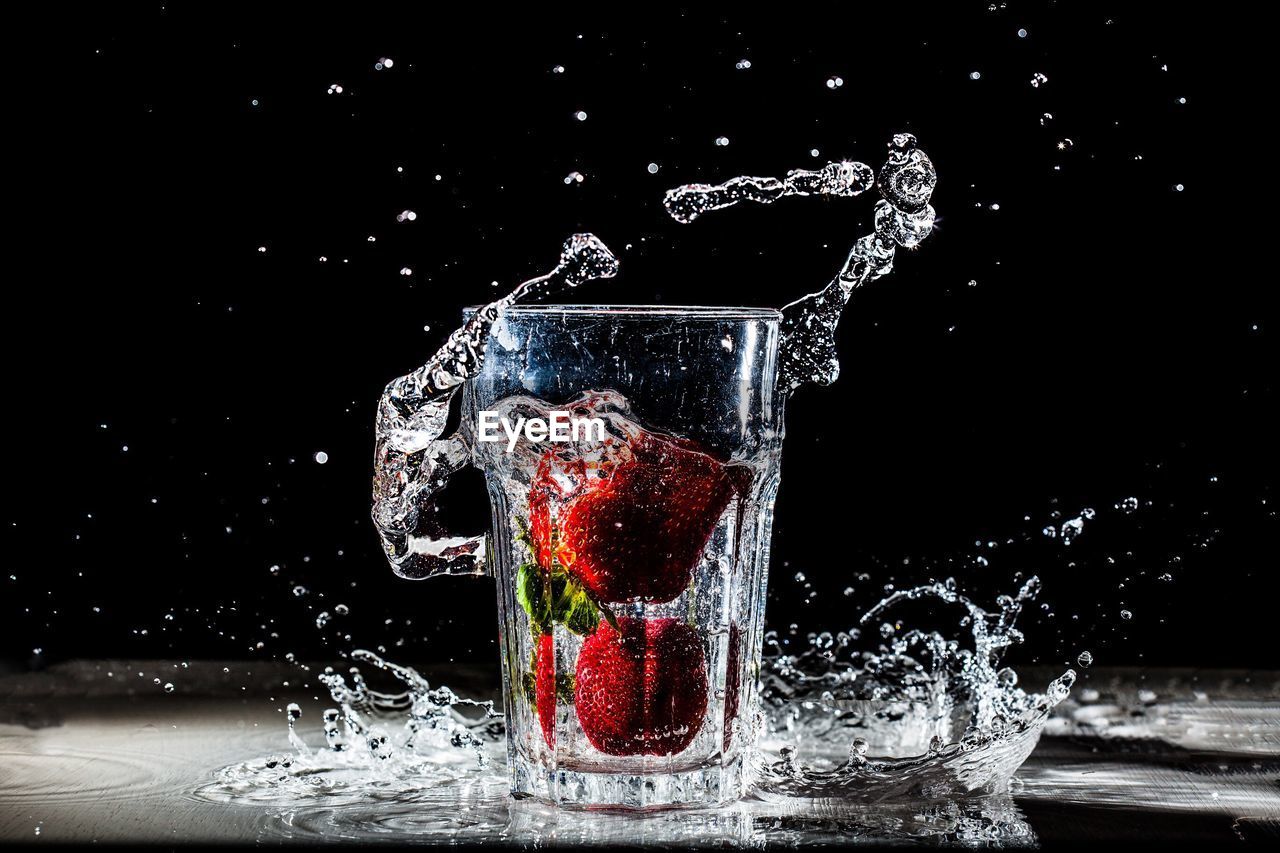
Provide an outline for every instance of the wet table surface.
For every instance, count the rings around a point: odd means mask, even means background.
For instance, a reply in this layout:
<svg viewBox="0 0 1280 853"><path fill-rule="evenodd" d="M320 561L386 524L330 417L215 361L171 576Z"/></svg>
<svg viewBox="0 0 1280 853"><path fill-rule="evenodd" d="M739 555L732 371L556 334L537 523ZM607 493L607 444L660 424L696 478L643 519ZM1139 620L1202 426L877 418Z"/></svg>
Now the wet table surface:
<svg viewBox="0 0 1280 853"><path fill-rule="evenodd" d="M0 842L233 843L343 842L638 845L671 843L753 847L890 842L1032 846L1091 840L1151 842L1217 841L1275 846L1280 839L1280 673L1173 670L1087 670L1006 792L956 800L917 800L854 806L830 801L777 803L751 799L724 809L633 814L569 811L506 798L500 774L465 773L408 797L371 786L362 797L210 797L208 787L222 767L290 752L284 721L285 704L296 700L305 710L300 732L314 744L320 710L333 704L315 687L305 690L296 670L258 664L94 661L63 664L42 672L0 675ZM459 692L483 697L497 678L489 670L425 668Z"/></svg>

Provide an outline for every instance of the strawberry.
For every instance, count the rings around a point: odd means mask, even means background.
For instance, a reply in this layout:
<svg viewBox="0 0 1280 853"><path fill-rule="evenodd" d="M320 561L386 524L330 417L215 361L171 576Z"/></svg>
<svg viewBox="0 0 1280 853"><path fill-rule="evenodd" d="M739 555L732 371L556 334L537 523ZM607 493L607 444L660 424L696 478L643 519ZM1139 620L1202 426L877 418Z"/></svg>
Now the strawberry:
<svg viewBox="0 0 1280 853"><path fill-rule="evenodd" d="M530 492L530 530L536 560L545 569L558 562L596 602L668 602L678 597L690 584L693 571L734 489L725 465L702 451L695 442L640 430L624 445L607 440L605 460L589 465L580 455L567 459L552 449L540 461ZM552 505L558 508L558 517L552 518Z"/></svg>
<svg viewBox="0 0 1280 853"><path fill-rule="evenodd" d="M547 746L554 748L557 703L572 704L574 700L574 678L567 673L556 673L554 636L550 633L537 635L529 670L524 674L524 687L527 699L535 709Z"/></svg>
<svg viewBox="0 0 1280 853"><path fill-rule="evenodd" d="M703 648L694 629L679 620L668 618L645 619L626 617L619 619L617 629L605 622L584 642L577 661L574 700L577 717L588 740L600 751L610 755L673 755L685 749L699 733L707 705L707 676Z"/></svg>
<svg viewBox="0 0 1280 853"><path fill-rule="evenodd" d="M539 637L533 660L533 668L535 679L535 705L544 738L548 746L554 749L555 739L556 695L554 642L552 634L544 634Z"/></svg>

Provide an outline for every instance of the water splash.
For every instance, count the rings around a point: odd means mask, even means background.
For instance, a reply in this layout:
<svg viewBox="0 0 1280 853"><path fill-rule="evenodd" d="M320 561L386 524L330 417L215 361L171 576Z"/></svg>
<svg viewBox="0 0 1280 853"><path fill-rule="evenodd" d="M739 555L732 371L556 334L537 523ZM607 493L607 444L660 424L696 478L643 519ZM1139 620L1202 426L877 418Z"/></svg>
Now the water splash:
<svg viewBox="0 0 1280 853"><path fill-rule="evenodd" d="M1005 651L1023 639L1014 622L1040 588L1033 577L1014 595L998 597L996 610L986 611L960 592L953 579L897 592L876 603L848 632L813 634L804 652L788 653L771 632L762 668L762 742L752 767L754 798L771 802L818 799L853 804L909 797L940 801L1006 791L1009 780L1034 747L1054 707L1067 697L1076 675L1069 669L1039 693L1022 691L1015 670L1000 665ZM486 797L505 800L508 780L501 770L502 717L491 702L460 697L446 686L434 687L416 671L360 649L351 659L395 677L404 690L384 693L370 688L356 666L343 675L328 669L321 677L336 705L322 714L324 746L308 748L293 729L302 712L291 705L287 719L295 752L232 765L218 772L200 796L224 802L287 804L322 795L330 806L377 799L382 803L448 785L480 785ZM891 642L871 652L853 645L865 626L902 602L929 598L960 606L971 646L938 633L894 628Z"/></svg>
<svg viewBox="0 0 1280 853"><path fill-rule="evenodd" d="M855 197L875 185L883 197L875 208L874 230L856 241L842 269L827 286L782 308L779 385L792 391L806 384L829 385L840 375L834 334L844 308L853 290L891 272L897 247L914 248L932 232L936 214L929 202L937 177L932 162L917 146L913 134L896 134L889 146L889 157L877 176L867 164L849 161L832 163L817 171L795 170L784 179L761 177L737 177L719 185L691 184L668 191L664 203L669 214L679 222L690 223L704 213L729 207L744 201L769 204L788 196L824 195L842 197Z"/></svg>
<svg viewBox="0 0 1280 853"><path fill-rule="evenodd" d="M784 653L775 635L765 638L770 647L761 685L768 726L755 776L758 796L872 802L907 796L931 798L1005 792L1009 779L1033 749L1052 709L1067 697L1076 677L1071 669L1050 683L1044 693L1028 693L1019 688L1017 672L1000 664L1006 650L1024 639L1014 624L1024 605L1039 593L1039 579L1033 577L1013 596L999 596L995 612L984 610L959 591L954 579L895 592L867 611L852 632L811 636L808 649L798 654ZM966 648L937 632L901 631L897 623L885 623L880 632L893 640L873 652L853 650L853 643L866 625L901 602L931 598L961 607L974 647Z"/></svg>
<svg viewBox="0 0 1280 853"><path fill-rule="evenodd" d="M404 578L418 579L437 574L483 574L485 536L459 537L448 535L434 518L435 507L430 500L449 476L467 463L470 454L459 437L441 439L453 393L482 367L489 332L507 307L597 279L612 278L618 271L618 261L600 240L591 234L575 234L565 242L557 265L545 275L524 282L504 297L479 309L422 367L389 383L380 401L376 420L373 518L394 571Z"/></svg>
<svg viewBox="0 0 1280 853"><path fill-rule="evenodd" d="M491 702L460 697L446 686L434 687L414 669L393 663L368 650L355 650L351 659L394 676L404 690L383 693L370 687L357 667L352 667L345 676L328 668L320 677L336 707L322 713L323 747L311 749L295 729L303 710L292 702L285 711L292 752L235 764L216 772L213 781L196 792L204 798L222 802L259 803L294 803L322 797L328 806L410 797L426 789L453 783L492 785L505 795L506 774L495 760L504 731L500 714Z"/></svg>

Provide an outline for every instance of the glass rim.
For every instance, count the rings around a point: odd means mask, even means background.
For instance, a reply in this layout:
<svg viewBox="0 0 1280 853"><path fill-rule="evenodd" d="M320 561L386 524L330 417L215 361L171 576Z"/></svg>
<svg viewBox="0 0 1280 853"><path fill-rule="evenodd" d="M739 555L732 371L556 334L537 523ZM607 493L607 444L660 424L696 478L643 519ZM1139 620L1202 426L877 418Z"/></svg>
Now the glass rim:
<svg viewBox="0 0 1280 853"><path fill-rule="evenodd" d="M693 306L644 304L521 304L507 307L503 313L509 315L568 315L643 319L654 318L708 320L780 320L783 314L777 309L740 306ZM475 305L463 308L464 315L472 314L483 306Z"/></svg>

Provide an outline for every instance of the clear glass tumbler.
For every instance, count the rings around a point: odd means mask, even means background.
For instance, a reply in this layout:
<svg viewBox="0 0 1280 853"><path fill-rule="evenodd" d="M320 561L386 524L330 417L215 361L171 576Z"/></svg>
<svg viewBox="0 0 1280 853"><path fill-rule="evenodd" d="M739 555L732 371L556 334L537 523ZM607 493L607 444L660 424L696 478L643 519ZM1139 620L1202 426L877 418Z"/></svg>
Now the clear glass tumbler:
<svg viewBox="0 0 1280 853"><path fill-rule="evenodd" d="M486 478L493 516L485 568L497 582L508 753L513 793L562 804L640 808L721 803L740 798L745 786L744 757L756 740L760 716L757 692L772 515L778 485L785 391L776 385L780 313L768 309L635 306L540 306L509 307L491 331L482 369L465 384L459 436Z"/></svg>

